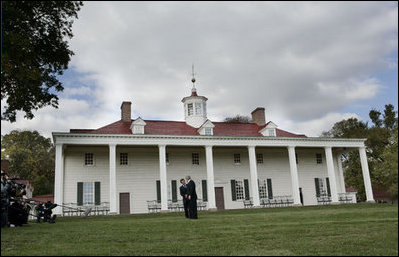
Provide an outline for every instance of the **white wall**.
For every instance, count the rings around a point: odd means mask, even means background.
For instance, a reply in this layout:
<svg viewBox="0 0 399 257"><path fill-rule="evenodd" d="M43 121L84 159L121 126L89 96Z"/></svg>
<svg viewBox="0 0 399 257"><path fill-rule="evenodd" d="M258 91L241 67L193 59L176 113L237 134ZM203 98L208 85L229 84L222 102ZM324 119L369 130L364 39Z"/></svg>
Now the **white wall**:
<svg viewBox="0 0 399 257"><path fill-rule="evenodd" d="M149 147L117 146L116 155L117 210L119 213L119 193L130 193L130 205L131 213L148 213L147 200L156 200L156 180L159 180L159 158L158 147ZM65 151L64 203L77 203L77 182L101 182L101 202L109 202L109 146L98 147L68 146ZM225 209L234 209L243 208L243 201L232 201L230 179L241 180L247 179L251 185L248 157L248 151L246 147L213 147L215 187L224 187ZM167 170L168 198L172 199L171 180L176 180L178 199L182 199L179 194L180 178L190 175L197 185L197 195L202 200L202 191L201 180L206 180L206 160L204 147L167 147L166 151L169 155L169 164ZM256 153L263 153L264 164L258 164L258 178L262 180L272 178L273 195L292 195L292 190L287 148L276 148L256 147ZM298 169L299 185L302 189L305 205L317 205L314 181L316 177L327 178L327 171L324 148L296 148L299 162ZM94 152L95 165L91 167L84 166L84 157L86 152ZM120 152L128 153L128 166L120 165ZM192 152L199 153L199 165L192 165ZM338 193L340 188L337 163L334 155L334 168L336 173ZM234 164L233 155L238 152L241 156L241 165ZM321 153L323 157L323 164L316 164L316 153Z"/></svg>

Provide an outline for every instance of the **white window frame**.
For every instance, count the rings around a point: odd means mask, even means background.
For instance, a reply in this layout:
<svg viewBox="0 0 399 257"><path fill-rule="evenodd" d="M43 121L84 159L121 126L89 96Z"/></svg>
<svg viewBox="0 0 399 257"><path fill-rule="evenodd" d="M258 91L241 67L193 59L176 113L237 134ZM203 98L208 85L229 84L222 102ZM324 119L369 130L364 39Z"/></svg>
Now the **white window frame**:
<svg viewBox="0 0 399 257"><path fill-rule="evenodd" d="M241 157L240 153L235 153L233 156L233 160L235 165L240 165L241 163Z"/></svg>
<svg viewBox="0 0 399 257"><path fill-rule="evenodd" d="M196 103L194 104L195 108L195 115L202 115L202 111L203 111L202 107L202 103Z"/></svg>
<svg viewBox="0 0 399 257"><path fill-rule="evenodd" d="M192 153L192 165L199 165L199 153Z"/></svg>
<svg viewBox="0 0 399 257"><path fill-rule="evenodd" d="M316 153L316 163L318 164L322 164L323 162L323 158L321 153Z"/></svg>
<svg viewBox="0 0 399 257"><path fill-rule="evenodd" d="M262 153L258 153L256 154L257 164L263 164L264 162L263 154Z"/></svg>
<svg viewBox="0 0 399 257"><path fill-rule="evenodd" d="M235 181L236 193L236 200L245 200L244 180L243 182L243 180L237 180Z"/></svg>
<svg viewBox="0 0 399 257"><path fill-rule="evenodd" d="M205 135L212 135L213 133L212 128L208 127L210 128L205 127L207 128L204 128Z"/></svg>
<svg viewBox="0 0 399 257"><path fill-rule="evenodd" d="M95 183L93 182L83 182L83 205L94 205L95 203Z"/></svg>
<svg viewBox="0 0 399 257"><path fill-rule="evenodd" d="M85 152L84 162L84 166L94 166L94 153L88 153L90 152L86 153Z"/></svg>
<svg viewBox="0 0 399 257"><path fill-rule="evenodd" d="M270 129L269 131L268 129L268 136L273 137L277 136L276 135L275 130L274 129Z"/></svg>
<svg viewBox="0 0 399 257"><path fill-rule="evenodd" d="M327 196L328 192L327 191L327 184L324 180L323 178L318 178L319 183L319 187L320 195L323 196Z"/></svg>
<svg viewBox="0 0 399 257"><path fill-rule="evenodd" d="M125 166L129 165L129 162L128 153L120 153L120 164L121 166Z"/></svg>
<svg viewBox="0 0 399 257"><path fill-rule="evenodd" d="M189 116L193 116L194 114L194 107L193 103L188 103L187 106L187 115Z"/></svg>
<svg viewBox="0 0 399 257"><path fill-rule="evenodd" d="M263 180L259 179L259 198L262 199L268 198L267 181L266 179Z"/></svg>

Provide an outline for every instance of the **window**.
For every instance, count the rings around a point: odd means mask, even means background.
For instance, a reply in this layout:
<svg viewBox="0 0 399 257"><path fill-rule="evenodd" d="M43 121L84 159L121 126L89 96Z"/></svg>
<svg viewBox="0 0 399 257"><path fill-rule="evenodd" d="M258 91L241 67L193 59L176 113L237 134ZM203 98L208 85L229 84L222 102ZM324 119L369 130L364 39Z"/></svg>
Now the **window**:
<svg viewBox="0 0 399 257"><path fill-rule="evenodd" d="M269 131L268 129L268 135L274 137L275 137L275 130L274 129L270 129Z"/></svg>
<svg viewBox="0 0 399 257"><path fill-rule="evenodd" d="M190 103L187 105L188 109L188 116L192 116L193 114L193 103Z"/></svg>
<svg viewBox="0 0 399 257"><path fill-rule="evenodd" d="M195 165L199 165L199 154L197 153L192 153L192 164Z"/></svg>
<svg viewBox="0 0 399 257"><path fill-rule="evenodd" d="M86 166L90 166L94 165L94 157L93 153L85 153L85 164Z"/></svg>
<svg viewBox="0 0 399 257"><path fill-rule="evenodd" d="M133 134L144 134L144 126L136 125L134 125L133 128Z"/></svg>
<svg viewBox="0 0 399 257"><path fill-rule="evenodd" d="M263 154L258 154L256 155L257 157L257 164L263 164L264 163L263 160Z"/></svg>
<svg viewBox="0 0 399 257"><path fill-rule="evenodd" d="M262 199L264 198L268 198L267 191L267 184L266 180L259 180L259 198Z"/></svg>
<svg viewBox="0 0 399 257"><path fill-rule="evenodd" d="M205 135L212 135L212 128L205 128Z"/></svg>
<svg viewBox="0 0 399 257"><path fill-rule="evenodd" d="M92 182L84 182L83 185L83 205L93 205L94 203L94 194L95 196L94 187L94 183Z"/></svg>
<svg viewBox="0 0 399 257"><path fill-rule="evenodd" d="M200 103L195 103L195 114L197 115L201 115L202 113L202 104Z"/></svg>
<svg viewBox="0 0 399 257"><path fill-rule="evenodd" d="M322 164L322 154L318 153L316 155L316 163L318 164Z"/></svg>
<svg viewBox="0 0 399 257"><path fill-rule="evenodd" d="M325 184L323 179L321 178L315 178L316 182L316 192L317 196L324 196L328 195L327 185Z"/></svg>
<svg viewBox="0 0 399 257"><path fill-rule="evenodd" d="M169 165L169 153L166 153L166 164Z"/></svg>
<svg viewBox="0 0 399 257"><path fill-rule="evenodd" d="M240 158L240 154L234 154L234 164L240 164L241 163Z"/></svg>
<svg viewBox="0 0 399 257"><path fill-rule="evenodd" d="M236 199L239 200L243 200L245 199L244 194L244 190L243 181L236 181L235 185L236 187Z"/></svg>
<svg viewBox="0 0 399 257"><path fill-rule="evenodd" d="M120 165L128 165L128 153L120 153Z"/></svg>

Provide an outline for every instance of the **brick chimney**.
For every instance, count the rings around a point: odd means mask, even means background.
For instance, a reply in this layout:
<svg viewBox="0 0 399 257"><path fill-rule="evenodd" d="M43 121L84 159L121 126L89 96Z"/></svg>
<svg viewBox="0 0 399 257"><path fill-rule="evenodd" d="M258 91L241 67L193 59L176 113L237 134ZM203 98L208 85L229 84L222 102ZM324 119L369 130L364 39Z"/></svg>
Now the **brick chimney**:
<svg viewBox="0 0 399 257"><path fill-rule="evenodd" d="M256 123L258 126L262 126L266 124L265 119L265 108L261 107L257 107L254 111L251 112L252 116L252 122Z"/></svg>
<svg viewBox="0 0 399 257"><path fill-rule="evenodd" d="M131 102L123 101L121 107L121 120L124 122L131 122Z"/></svg>

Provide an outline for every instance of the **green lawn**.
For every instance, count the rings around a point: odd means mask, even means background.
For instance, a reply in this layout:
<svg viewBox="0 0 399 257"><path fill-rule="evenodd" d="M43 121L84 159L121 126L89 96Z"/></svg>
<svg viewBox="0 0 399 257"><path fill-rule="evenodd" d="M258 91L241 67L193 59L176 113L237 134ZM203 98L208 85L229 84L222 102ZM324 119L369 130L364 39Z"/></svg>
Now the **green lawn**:
<svg viewBox="0 0 399 257"><path fill-rule="evenodd" d="M114 216L88 217L84 219L79 217L59 218L55 224L42 224L30 223L22 227L1 229L1 255L170 255L393 255L398 256L398 205L378 204L356 204L354 205L323 206L292 208L252 209L227 211L219 212L199 212L199 220L186 220L181 213Z"/></svg>

